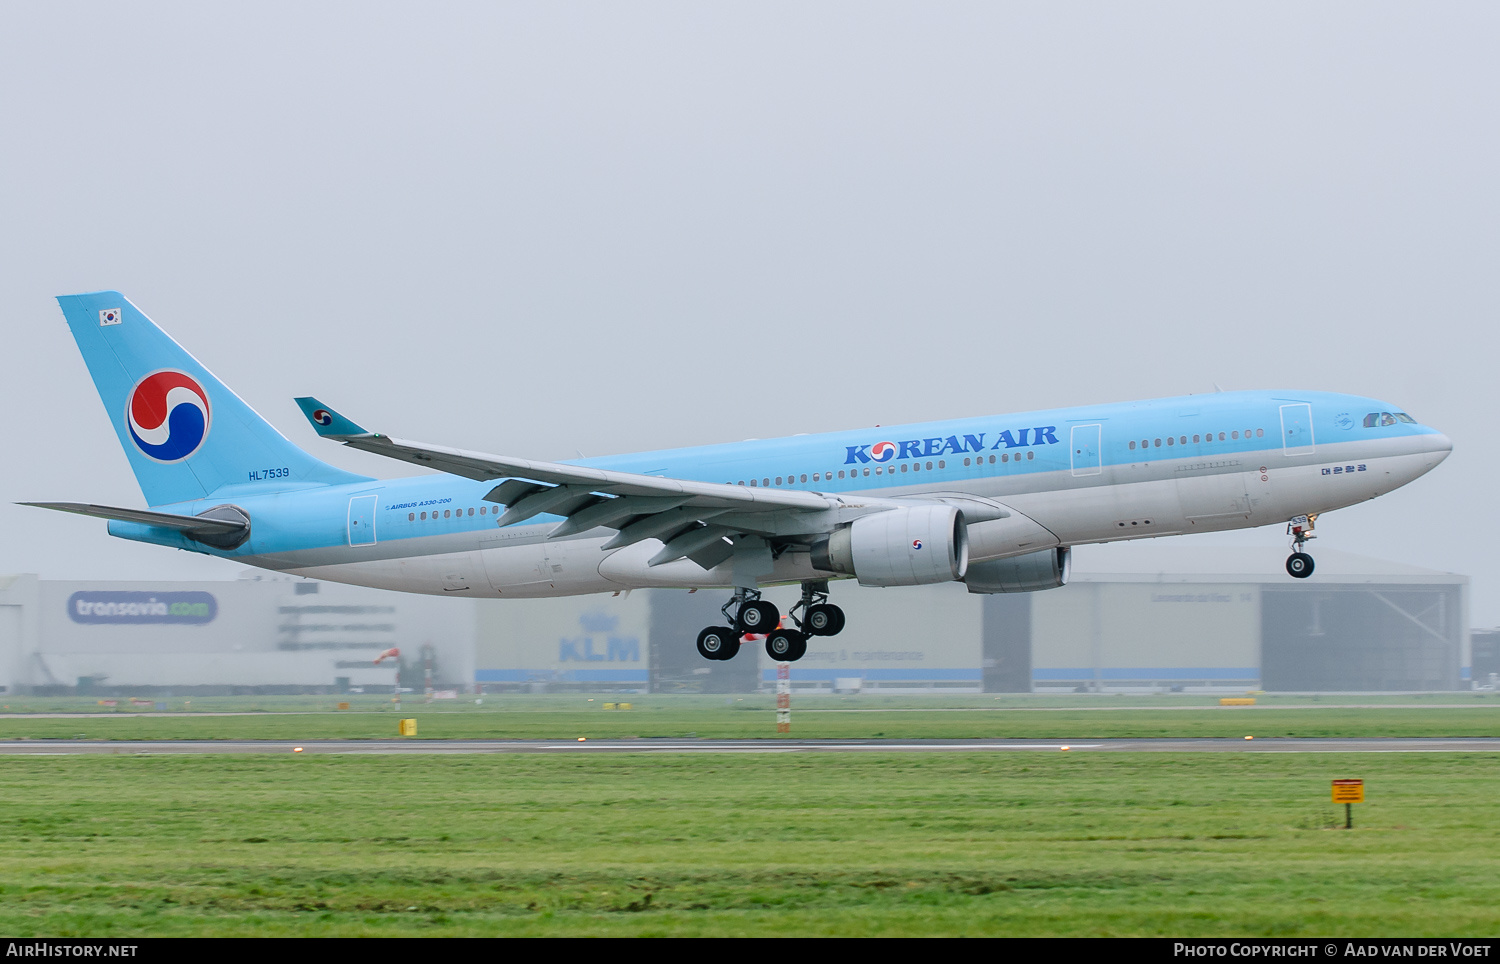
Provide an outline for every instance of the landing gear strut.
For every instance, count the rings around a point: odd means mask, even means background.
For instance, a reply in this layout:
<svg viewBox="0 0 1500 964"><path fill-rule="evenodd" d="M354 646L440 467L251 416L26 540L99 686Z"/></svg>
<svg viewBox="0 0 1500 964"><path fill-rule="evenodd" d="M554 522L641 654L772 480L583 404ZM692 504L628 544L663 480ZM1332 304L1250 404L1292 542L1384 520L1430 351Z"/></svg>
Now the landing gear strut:
<svg viewBox="0 0 1500 964"><path fill-rule="evenodd" d="M724 660L733 658L741 647L741 636L764 634L767 654L777 661L796 661L806 653L808 636L838 634L845 626L845 617L841 608L828 603L827 581L802 583L802 597L787 615L797 628L782 628L783 619L776 606L762 598L759 590L739 588L721 609L728 626L709 627L700 632L697 642L698 651L705 659Z"/></svg>
<svg viewBox="0 0 1500 964"><path fill-rule="evenodd" d="M1306 578L1313 573L1315 566L1312 556L1303 551L1306 542L1317 537L1312 533L1315 526L1316 515L1309 515L1296 517L1288 524L1288 533L1292 540L1293 551L1286 561L1286 571L1294 578Z"/></svg>
<svg viewBox="0 0 1500 964"><path fill-rule="evenodd" d="M802 596L790 613L798 627L810 635L837 635L845 626L845 617L841 608L828 603L827 580L802 583Z"/></svg>

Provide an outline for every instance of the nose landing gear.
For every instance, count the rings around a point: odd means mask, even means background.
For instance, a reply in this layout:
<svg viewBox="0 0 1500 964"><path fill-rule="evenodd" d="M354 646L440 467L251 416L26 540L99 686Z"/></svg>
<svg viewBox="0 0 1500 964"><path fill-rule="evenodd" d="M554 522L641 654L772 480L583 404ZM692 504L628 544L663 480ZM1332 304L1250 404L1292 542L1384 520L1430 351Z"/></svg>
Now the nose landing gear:
<svg viewBox="0 0 1500 964"><path fill-rule="evenodd" d="M1286 561L1286 571L1294 578L1307 578L1313 573L1315 566L1312 556L1303 551L1306 542L1317 537L1312 533L1315 526L1316 514L1296 517L1289 522L1287 531L1292 540L1293 551Z"/></svg>
<svg viewBox="0 0 1500 964"><path fill-rule="evenodd" d="M759 590L739 588L720 610L730 626L709 627L700 632L697 642L698 651L705 659L724 660L733 658L739 651L743 635L765 635L766 652L776 661L795 661L805 655L809 636L834 636L844 629L845 619L842 608L828 603L827 581L802 583L802 597L787 615L796 628L781 627L783 620L775 604L762 599Z"/></svg>

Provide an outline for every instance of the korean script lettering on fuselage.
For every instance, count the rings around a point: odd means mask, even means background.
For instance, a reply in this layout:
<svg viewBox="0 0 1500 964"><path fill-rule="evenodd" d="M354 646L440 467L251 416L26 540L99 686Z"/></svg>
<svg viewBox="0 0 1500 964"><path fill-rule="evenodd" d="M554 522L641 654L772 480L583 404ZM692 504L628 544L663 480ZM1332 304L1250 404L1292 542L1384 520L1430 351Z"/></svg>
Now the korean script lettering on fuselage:
<svg viewBox="0 0 1500 964"><path fill-rule="evenodd" d="M847 446L845 465L859 463L883 463L908 459L928 458L950 454L970 453L1057 444L1056 425L1003 430L991 441L988 433L955 435L893 441L881 441L865 445Z"/></svg>

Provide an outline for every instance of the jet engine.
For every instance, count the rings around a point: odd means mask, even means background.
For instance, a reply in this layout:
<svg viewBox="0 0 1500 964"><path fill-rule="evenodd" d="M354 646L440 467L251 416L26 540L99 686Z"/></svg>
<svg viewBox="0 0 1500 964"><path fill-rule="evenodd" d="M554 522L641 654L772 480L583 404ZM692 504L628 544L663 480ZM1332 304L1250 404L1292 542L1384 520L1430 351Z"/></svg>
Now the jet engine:
<svg viewBox="0 0 1500 964"><path fill-rule="evenodd" d="M1029 592L1061 587L1067 583L1071 566L1070 548L1064 546L973 564L963 578L970 593L983 594Z"/></svg>
<svg viewBox="0 0 1500 964"><path fill-rule="evenodd" d="M889 510L862 517L835 531L811 549L811 563L820 570L852 574L864 586L906 586L939 583L963 579L968 567L968 535L962 511L948 504L926 504Z"/></svg>

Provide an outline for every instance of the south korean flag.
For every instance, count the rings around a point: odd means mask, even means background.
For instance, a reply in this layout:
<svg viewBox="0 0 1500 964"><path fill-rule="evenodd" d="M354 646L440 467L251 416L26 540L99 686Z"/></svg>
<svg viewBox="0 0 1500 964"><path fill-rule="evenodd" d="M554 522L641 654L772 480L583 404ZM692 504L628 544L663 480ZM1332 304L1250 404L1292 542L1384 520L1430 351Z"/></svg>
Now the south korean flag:
<svg viewBox="0 0 1500 964"><path fill-rule="evenodd" d="M106 326L119 325L122 320L122 311L118 308L99 310L99 323L101 327Z"/></svg>

